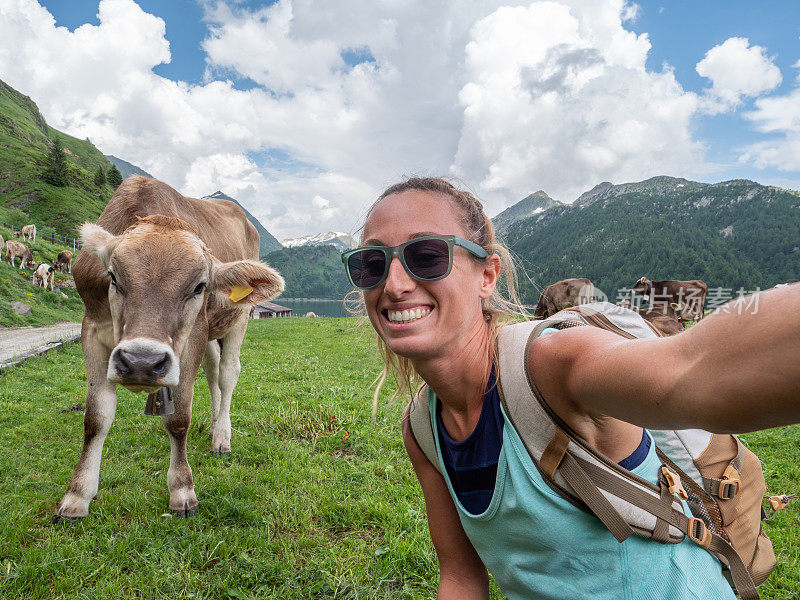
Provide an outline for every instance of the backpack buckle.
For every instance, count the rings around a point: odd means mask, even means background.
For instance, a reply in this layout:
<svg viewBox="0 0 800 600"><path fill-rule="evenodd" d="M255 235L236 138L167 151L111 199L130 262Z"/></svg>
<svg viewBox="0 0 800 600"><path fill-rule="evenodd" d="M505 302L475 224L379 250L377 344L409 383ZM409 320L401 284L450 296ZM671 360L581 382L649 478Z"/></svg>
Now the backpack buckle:
<svg viewBox="0 0 800 600"><path fill-rule="evenodd" d="M739 473L732 465L728 465L722 477L717 494L718 498L725 500L734 498L738 491L740 483Z"/></svg>
<svg viewBox="0 0 800 600"><path fill-rule="evenodd" d="M788 499L786 495L782 496L778 495L769 497L769 501L771 509L776 512L785 508L788 504Z"/></svg>
<svg viewBox="0 0 800 600"><path fill-rule="evenodd" d="M661 468L661 473L666 481L670 494L676 495L681 499L686 500L688 499L688 495L683 486L679 476L663 464Z"/></svg>
<svg viewBox="0 0 800 600"><path fill-rule="evenodd" d="M711 533L704 522L700 519L695 517L690 517L688 523L687 534L691 539L704 548L708 549L710 546L712 538Z"/></svg>
<svg viewBox="0 0 800 600"><path fill-rule="evenodd" d="M721 500L733 499L737 494L740 482L740 479L726 479L721 481L717 495Z"/></svg>

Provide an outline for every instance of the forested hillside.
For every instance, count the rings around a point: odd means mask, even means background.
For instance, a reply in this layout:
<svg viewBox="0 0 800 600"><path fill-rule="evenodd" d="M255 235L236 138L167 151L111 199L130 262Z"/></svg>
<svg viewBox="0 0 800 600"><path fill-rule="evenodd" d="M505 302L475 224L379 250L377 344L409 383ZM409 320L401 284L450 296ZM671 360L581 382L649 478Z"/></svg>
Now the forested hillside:
<svg viewBox="0 0 800 600"><path fill-rule="evenodd" d="M265 259L268 264L278 270L286 281L286 288L281 297L288 298L319 298L342 299L351 288L342 264L340 251L333 246L325 245L321 246L303 246L292 248L287 248L268 254Z"/></svg>
<svg viewBox="0 0 800 600"><path fill-rule="evenodd" d="M32 100L0 81L0 219L18 227L28 223L54 230L63 235L76 237L76 228L84 221L94 221L102 211L115 188L112 172L119 173L90 141L78 139L57 131L48 125Z"/></svg>
<svg viewBox="0 0 800 600"><path fill-rule="evenodd" d="M770 287L778 283L800 280L800 197L798 193L743 180L706 184L666 177L659 177L639 183L614 186L604 183L583 195L575 204L555 207L509 225L505 238L527 273L521 277L521 288L525 302L536 303L541 287L567 277L588 277L613 301L619 288L630 287L642 275L652 279L702 279L711 287L751 290Z"/></svg>

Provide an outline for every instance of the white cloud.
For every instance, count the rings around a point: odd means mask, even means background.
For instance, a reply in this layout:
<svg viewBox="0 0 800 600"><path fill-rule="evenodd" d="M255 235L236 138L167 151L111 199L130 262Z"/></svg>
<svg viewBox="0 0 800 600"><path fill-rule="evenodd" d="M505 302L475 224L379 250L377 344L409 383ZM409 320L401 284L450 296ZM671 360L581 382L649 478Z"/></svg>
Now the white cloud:
<svg viewBox="0 0 800 600"><path fill-rule="evenodd" d="M363 218L367 205L374 199L375 189L358 179L331 172L326 172L307 177L287 176L271 180L264 185L241 191L237 198L263 223L271 223L278 232L318 233L334 230L356 233L359 221ZM265 196L282 200L268 204L261 201Z"/></svg>
<svg viewBox="0 0 800 600"><path fill-rule="evenodd" d="M473 181L478 180L483 194L511 202L534 189L543 189L560 200L569 201L602 180L631 181L658 174L692 174L704 169L703 147L690 136L690 123L698 105L696 96L683 90L670 70L647 72L645 64L650 45L647 35L636 35L621 26L626 7L622 2L580 3L535 2L528 7L501 8L474 25L466 52L467 83L458 95L464 111L464 124L453 170Z"/></svg>
<svg viewBox="0 0 800 600"><path fill-rule="evenodd" d="M780 70L766 54L766 49L756 45L750 46L748 38L732 37L721 44L711 48L696 66L697 73L711 81L712 85L703 99L703 109L712 114L734 109L741 105L745 97L756 97L775 88L780 85L782 78Z"/></svg>
<svg viewBox="0 0 800 600"><path fill-rule="evenodd" d="M631 2L623 7L623 11L621 17L623 22L635 22L641 14L641 7L637 4L635 2Z"/></svg>
<svg viewBox="0 0 800 600"><path fill-rule="evenodd" d="M227 67L279 93L295 92L299 88L322 86L331 80L331 73L346 68L337 43L327 39L298 40L292 38L293 11L291 1L281 0L275 4L252 13L235 13L225 4L216 5L207 18L212 22L211 34L202 44L213 67ZM234 38L239 42L231 43Z"/></svg>
<svg viewBox="0 0 800 600"><path fill-rule="evenodd" d="M696 95L684 91L668 68L656 73L646 70L649 39L625 29L625 22L637 18L638 6L625 0L534 2L528 7L506 8L501 0L459 1L287 0L253 11L234 1L207 4L206 79L197 86L156 76L152 68L171 59L163 20L142 10L133 0L102 0L98 6L99 25L84 25L72 32L55 24L53 17L33 0L0 0L0 31L7 34L0 49L0 77L34 98L51 125L80 137L90 137L103 151L129 160L191 195L205 195L219 189L243 202L279 238L333 230L350 230L379 191L405 174L455 173L479 189L491 214L539 187L567 202L600 180L627 181L664 173L691 175L707 169L703 146L691 136L691 120L699 105ZM302 167L277 170L257 157L275 150ZM242 92L227 77L251 79L257 86Z"/></svg>
<svg viewBox="0 0 800 600"><path fill-rule="evenodd" d="M750 145L742 151L740 162L751 164L761 169L773 167L783 171L800 171L800 89L796 88L784 96L757 99L753 110L745 114L745 117L753 123L759 132L776 135L769 140Z"/></svg>

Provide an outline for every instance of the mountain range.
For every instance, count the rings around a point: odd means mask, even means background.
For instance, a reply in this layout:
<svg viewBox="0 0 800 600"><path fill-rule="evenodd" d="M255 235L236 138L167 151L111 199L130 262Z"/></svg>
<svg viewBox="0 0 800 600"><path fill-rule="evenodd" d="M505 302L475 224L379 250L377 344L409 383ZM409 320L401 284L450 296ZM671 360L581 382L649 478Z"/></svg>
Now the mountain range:
<svg viewBox="0 0 800 600"><path fill-rule="evenodd" d="M105 155L111 164L117 167L123 179L123 180L133 175L138 175L153 179L153 176L139 167L115 156L111 155Z"/></svg>
<svg viewBox="0 0 800 600"><path fill-rule="evenodd" d="M701 279L711 287L735 295L737 290L751 291L771 287L779 283L800 280L800 193L745 180L735 180L711 184L664 176L659 176L640 182L615 185L605 182L584 193L572 204L556 205L532 215L521 209L519 219L503 219L504 239L524 271L520 277L520 288L524 302L535 304L542 288L551 283L567 277L587 277L613 301L619 298L619 290L630 287L643 275L651 279Z"/></svg>
<svg viewBox="0 0 800 600"><path fill-rule="evenodd" d="M502 235L506 233L511 225L516 222L541 213L554 207L563 206L563 204L553 199L543 191L540 190L531 194L515 204L500 213L492 219L496 232Z"/></svg>
<svg viewBox="0 0 800 600"><path fill-rule="evenodd" d="M231 201L241 208L250 222L254 225L258 232L260 237L260 245L259 256L262 260L268 253L284 248L279 241L246 209L236 200L220 191L218 191L210 195L204 197L204 199L211 198L216 198Z"/></svg>

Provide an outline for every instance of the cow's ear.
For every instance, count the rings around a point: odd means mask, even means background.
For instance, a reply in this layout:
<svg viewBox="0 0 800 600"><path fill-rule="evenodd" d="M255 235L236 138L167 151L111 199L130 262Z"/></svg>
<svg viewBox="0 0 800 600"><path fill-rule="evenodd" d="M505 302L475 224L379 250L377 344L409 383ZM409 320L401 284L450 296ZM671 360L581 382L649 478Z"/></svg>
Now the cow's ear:
<svg viewBox="0 0 800 600"><path fill-rule="evenodd" d="M244 260L226 263L220 263L215 260L213 264L211 282L211 289L228 302L238 304L254 304L272 299L279 295L284 289L284 281L279 273L267 265L258 261Z"/></svg>
<svg viewBox="0 0 800 600"><path fill-rule="evenodd" d="M111 254L118 244L118 238L100 226L92 223L85 223L81 228L81 237L83 248L96 257L105 269L109 267Z"/></svg>

